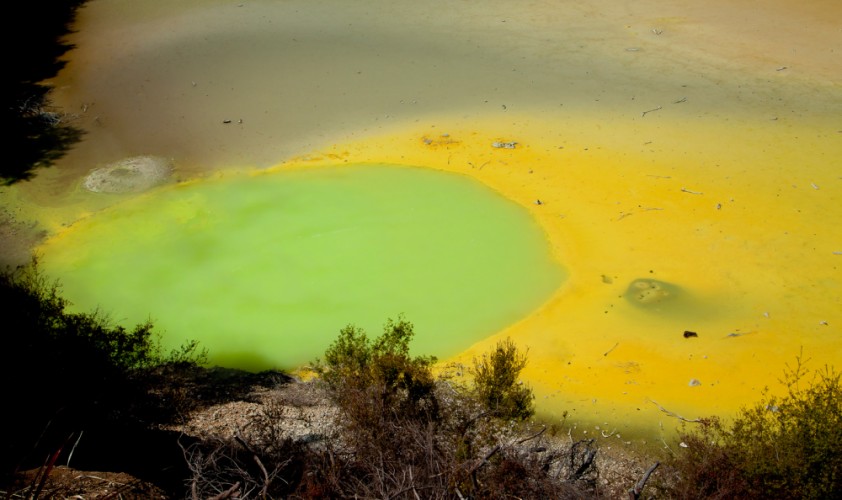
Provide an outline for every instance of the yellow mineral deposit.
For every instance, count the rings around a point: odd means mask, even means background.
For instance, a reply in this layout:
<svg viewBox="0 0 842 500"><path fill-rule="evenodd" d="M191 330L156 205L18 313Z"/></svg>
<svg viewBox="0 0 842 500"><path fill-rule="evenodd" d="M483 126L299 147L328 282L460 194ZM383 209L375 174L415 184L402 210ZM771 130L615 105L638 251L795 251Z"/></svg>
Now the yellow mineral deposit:
<svg viewBox="0 0 842 500"><path fill-rule="evenodd" d="M138 154L174 159L174 178L184 180L233 169L370 163L412 165L469 175L529 210L544 230L553 255L570 273L563 285L537 310L450 360L466 363L507 336L530 351L525 377L536 391L538 408L546 417L580 423L577 432L655 436L686 419L729 414L758 398L766 385L775 390L783 367L802 351L814 367L842 362L842 79L842 2L779 0L753 5L722 0L695 3L660 0L609 3L561 0L526 2L243 2L92 2L82 10L69 66L56 80L56 104L80 111L88 136L60 165L5 196L51 231L121 199L78 190L89 171Z"/></svg>
<svg viewBox="0 0 842 500"><path fill-rule="evenodd" d="M612 137L586 137L583 131L600 129L583 119L576 124L544 123L525 117L499 123L486 121L487 130L453 121L447 129L447 143L430 143L424 138L441 137L443 130L418 129L380 139L357 141L328 150L324 161L336 156L355 161L372 157L467 173L529 208L545 229L553 252L572 274L563 287L538 311L452 360L466 364L507 336L530 349L526 378L536 388L538 408L557 417L567 411L571 418L601 426L601 431L650 435L664 425L668 433L677 426L679 416L690 420L714 414L727 415L759 397L765 387L775 388L782 369L803 349L815 367L840 361L839 326L842 322L839 255L834 254L840 235L831 222L842 213L830 200L839 198L840 181L831 165L814 169L809 174L831 188L823 190L791 181L803 176L800 163L774 162L760 153L722 147L712 131L701 128L696 133L711 139L694 142L692 154L634 155L614 148ZM805 150L828 158L839 150L839 142L813 140ZM495 130L505 130L505 139L518 142L513 150L494 149ZM744 123L718 129L723 138L746 136ZM770 145L782 140L774 125L762 128ZM634 127L614 125L611 134L635 134ZM676 122L664 130L682 130L694 124ZM770 169L782 177L777 188L768 178Z"/></svg>

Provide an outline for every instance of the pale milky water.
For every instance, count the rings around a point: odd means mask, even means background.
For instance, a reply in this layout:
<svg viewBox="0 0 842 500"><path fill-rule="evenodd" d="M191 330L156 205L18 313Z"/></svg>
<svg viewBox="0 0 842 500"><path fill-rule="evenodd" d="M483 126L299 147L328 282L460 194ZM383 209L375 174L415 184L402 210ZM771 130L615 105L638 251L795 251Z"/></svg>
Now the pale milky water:
<svg viewBox="0 0 842 500"><path fill-rule="evenodd" d="M242 169L365 162L427 166L470 175L527 208L546 232L554 256L571 274L543 307L467 350L467 357L481 351L506 334L532 349L527 376L539 395L539 407L549 412L568 411L582 419L656 423L663 418L652 400L689 416L734 410L775 380L802 347L818 364L842 362L839 339L842 334L842 238L837 220L842 219L842 62L842 8L837 1L769 1L762 5L661 0L630 2L541 1L518 2L154 1L96 0L82 10L68 66L55 80L55 103L79 115L78 124L88 130L84 140L54 168L41 173L35 181L4 191L3 202L61 239L64 226L134 197L94 195L78 188L87 172L131 155L170 157L176 166L173 183ZM623 298L630 283L648 277L674 286L683 293L656 310L632 306ZM518 140L516 151L495 150L492 141ZM700 332L696 340L682 338L685 328ZM690 378L702 380L702 386L687 388Z"/></svg>

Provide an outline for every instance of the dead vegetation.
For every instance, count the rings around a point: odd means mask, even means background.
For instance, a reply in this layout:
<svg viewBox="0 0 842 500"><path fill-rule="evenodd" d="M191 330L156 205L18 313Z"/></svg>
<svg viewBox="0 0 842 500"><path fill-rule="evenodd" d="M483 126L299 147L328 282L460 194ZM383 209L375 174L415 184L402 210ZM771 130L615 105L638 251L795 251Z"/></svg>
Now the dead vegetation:
<svg viewBox="0 0 842 500"><path fill-rule="evenodd" d="M188 497L197 498L387 498L391 499L548 498L591 498L613 495L636 485L634 480L618 488L600 481L597 443L592 439L574 441L528 420L532 413L532 391L517 380L527 358L508 340L474 363L472 382L465 384L446 377L434 377L430 369L435 359L408 355L413 325L401 319L387 323L381 336L372 340L355 327L344 328L316 368L321 377L313 382L288 384L266 394L259 408L249 410L250 416L226 424L216 436L183 448L191 468Z"/></svg>

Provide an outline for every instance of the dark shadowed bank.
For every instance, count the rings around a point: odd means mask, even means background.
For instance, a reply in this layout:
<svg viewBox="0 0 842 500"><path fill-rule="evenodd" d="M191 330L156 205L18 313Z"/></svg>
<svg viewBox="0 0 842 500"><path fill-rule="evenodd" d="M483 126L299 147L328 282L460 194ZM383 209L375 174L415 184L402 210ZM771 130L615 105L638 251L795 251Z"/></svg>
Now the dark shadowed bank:
<svg viewBox="0 0 842 500"><path fill-rule="evenodd" d="M7 25L3 31L8 61L4 68L4 90L0 122L4 135L7 154L0 166L0 183L7 185L31 178L35 169L50 166L81 138L82 131L70 125L71 116L50 108L49 95L50 87L42 83L57 74L66 63L60 59L73 47L65 41L76 12L85 0L26 0L6 3L3 8L3 17Z"/></svg>
<svg viewBox="0 0 842 500"><path fill-rule="evenodd" d="M0 464L3 484L7 484L16 471L66 463L72 458L79 464L94 467L98 470L125 470L140 476L157 476L162 468L185 467L173 436L149 426L149 422L168 422L184 409L173 404L168 385L162 383L171 371L194 369L203 358L195 343L189 343L174 352L163 353L150 323L129 329L113 325L100 313L70 313L65 310L68 303L60 296L58 286L45 280L33 266L0 274L0 314L4 324L0 344L0 378L4 385L5 426L9 431L0 446ZM163 392L150 390L160 384L166 388Z"/></svg>

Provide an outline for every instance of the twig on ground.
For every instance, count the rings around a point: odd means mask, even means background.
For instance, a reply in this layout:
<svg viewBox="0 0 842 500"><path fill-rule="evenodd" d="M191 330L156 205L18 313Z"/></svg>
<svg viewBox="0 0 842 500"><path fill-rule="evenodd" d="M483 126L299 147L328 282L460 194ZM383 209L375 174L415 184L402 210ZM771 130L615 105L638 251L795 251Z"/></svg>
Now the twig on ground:
<svg viewBox="0 0 842 500"><path fill-rule="evenodd" d="M660 464L660 462L655 462L644 474L640 481L633 487L629 491L629 500L638 500L646 483L651 475Z"/></svg>
<svg viewBox="0 0 842 500"><path fill-rule="evenodd" d="M229 498L235 497L239 497L240 482L235 482L229 489L224 491L218 495L209 498L208 500L223 500Z"/></svg>
<svg viewBox="0 0 842 500"><path fill-rule="evenodd" d="M540 436L546 431L547 427L543 425L543 428L538 432L532 435L522 439L516 442L516 444L521 444L525 442L536 438Z"/></svg>
<svg viewBox="0 0 842 500"><path fill-rule="evenodd" d="M619 346L619 342L616 342L614 346L604 353L603 356L606 356L614 350Z"/></svg>
<svg viewBox="0 0 842 500"><path fill-rule="evenodd" d="M756 333L755 331L750 331L748 332L732 332L726 335L725 338L730 338L739 337L745 335Z"/></svg>
<svg viewBox="0 0 842 500"><path fill-rule="evenodd" d="M571 471L575 466L579 445L584 445L585 449L581 463L576 469L572 476L573 480L580 480L592 465L598 451L590 448L594 441L592 438L591 439L578 441L571 446L570 453L570 465Z"/></svg>
<svg viewBox="0 0 842 500"><path fill-rule="evenodd" d="M655 401L650 399L649 401L655 405L663 412L669 416L676 418L682 421L690 423L703 423L703 420L698 418L696 419L688 419L680 415L665 408Z"/></svg>
<svg viewBox="0 0 842 500"><path fill-rule="evenodd" d="M471 474L473 474L489 460L492 456L501 451L502 447L501 445L497 445L482 458L478 463L473 466L469 472Z"/></svg>
<svg viewBox="0 0 842 500"><path fill-rule="evenodd" d="M662 106L656 106L658 107L648 110L642 112L642 117L644 117L649 113L663 109L662 108Z"/></svg>

